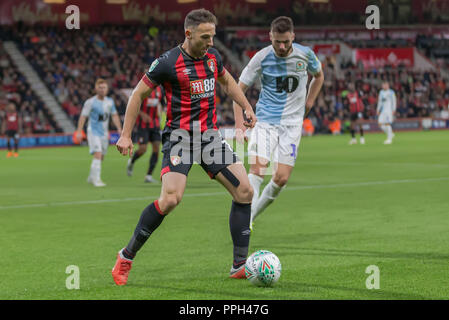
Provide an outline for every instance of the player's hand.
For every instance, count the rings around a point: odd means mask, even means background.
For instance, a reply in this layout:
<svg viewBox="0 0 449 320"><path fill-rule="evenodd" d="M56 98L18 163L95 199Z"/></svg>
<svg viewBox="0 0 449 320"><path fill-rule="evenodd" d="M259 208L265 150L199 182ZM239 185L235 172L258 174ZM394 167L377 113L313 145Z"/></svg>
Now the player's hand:
<svg viewBox="0 0 449 320"><path fill-rule="evenodd" d="M248 141L248 139L246 135L245 134L246 129L245 127L239 128L236 127L235 129L235 133L236 141L239 143L243 144L245 142L243 141Z"/></svg>
<svg viewBox="0 0 449 320"><path fill-rule="evenodd" d="M119 152L124 156L128 155L131 157L133 153L133 143L131 139L131 138L121 136L118 141L117 140L116 146Z"/></svg>
<svg viewBox="0 0 449 320"><path fill-rule="evenodd" d="M81 131L77 131L76 136L77 141L81 141L80 142L83 140L82 133Z"/></svg>
<svg viewBox="0 0 449 320"><path fill-rule="evenodd" d="M247 107L244 111L244 120L243 125L246 127L252 128L254 127L256 122L257 122L257 119L252 108L253 107Z"/></svg>

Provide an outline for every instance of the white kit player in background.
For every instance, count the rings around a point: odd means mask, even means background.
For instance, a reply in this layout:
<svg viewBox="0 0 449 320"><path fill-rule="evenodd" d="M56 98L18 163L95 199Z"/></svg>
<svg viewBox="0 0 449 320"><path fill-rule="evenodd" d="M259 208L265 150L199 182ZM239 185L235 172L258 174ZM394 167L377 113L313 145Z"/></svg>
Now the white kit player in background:
<svg viewBox="0 0 449 320"><path fill-rule="evenodd" d="M106 96L108 91L108 85L105 79L97 79L95 86L96 95L85 101L78 123L77 132L77 139L81 142L81 133L87 119L89 119L87 129L87 137L90 154L94 154L90 169L90 173L87 182L92 184L96 187L103 187L107 185L101 179L101 165L108 148L109 142L109 134L108 130L110 116L119 133L121 133L122 129L121 124L113 99Z"/></svg>
<svg viewBox="0 0 449 320"><path fill-rule="evenodd" d="M293 42L295 38L292 19L283 16L275 19L271 25L270 35L271 45L258 51L245 68L240 77L239 85L244 92L259 78L261 82L261 89L258 101L256 105L256 114L258 121L251 131L248 147L248 151L250 159L250 172L248 176L254 191L251 212L251 229L254 220L267 206L273 202L287 182L294 167L301 137L303 120L312 107L324 81L324 77L319 60L311 49ZM235 128L237 141L241 143L246 139L241 108L234 103ZM260 187L263 182L270 160L274 171L272 178L263 190L260 196ZM307 91L308 74L312 74L312 80Z"/></svg>
<svg viewBox="0 0 449 320"><path fill-rule="evenodd" d="M379 92L377 109L378 121L380 128L386 133L387 137L383 144L391 144L394 136L395 136L392 129L392 124L394 120L394 116L396 109L396 96L393 90L389 88L389 82L382 82L382 90Z"/></svg>

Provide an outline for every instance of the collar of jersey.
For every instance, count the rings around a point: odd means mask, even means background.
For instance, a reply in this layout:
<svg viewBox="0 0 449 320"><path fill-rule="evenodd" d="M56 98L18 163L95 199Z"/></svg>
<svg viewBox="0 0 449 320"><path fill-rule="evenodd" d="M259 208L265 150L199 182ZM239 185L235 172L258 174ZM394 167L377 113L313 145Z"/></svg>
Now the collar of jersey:
<svg viewBox="0 0 449 320"><path fill-rule="evenodd" d="M190 55L182 48L182 44L179 44L178 46L182 53L186 55L193 60L197 60L197 61L201 60L205 60L203 59L207 56L205 55L201 58L195 58Z"/></svg>

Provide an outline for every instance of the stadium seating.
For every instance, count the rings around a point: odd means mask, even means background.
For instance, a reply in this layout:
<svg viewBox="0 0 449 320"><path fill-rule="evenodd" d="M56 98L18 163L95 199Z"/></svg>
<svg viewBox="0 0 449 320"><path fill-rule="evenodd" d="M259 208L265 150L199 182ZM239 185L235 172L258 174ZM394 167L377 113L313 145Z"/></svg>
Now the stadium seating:
<svg viewBox="0 0 449 320"><path fill-rule="evenodd" d="M17 107L22 120L24 134L41 133L48 133L61 132L61 130L41 100L34 94L25 78L17 69L3 48L3 45L0 41L0 120L7 101L13 101Z"/></svg>
<svg viewBox="0 0 449 320"><path fill-rule="evenodd" d="M72 120L76 123L85 100L92 95L95 79L102 76L110 81L110 94L115 100L119 113L123 117L128 98L122 89L133 88L153 60L167 50L183 41L183 33L182 26L154 26L150 36L148 26L110 26L86 27L75 32L61 28L44 26L32 27L20 26L21 30L9 33L26 35L16 40L24 55L28 59ZM377 96L382 79L389 80L398 97L397 117L439 116L446 111L449 101L449 86L439 72L417 72L400 67L365 70L360 65L354 66L350 61L337 66L335 57L326 56L322 62L325 75L325 82L310 115L316 133L330 133L329 124L336 119L342 120L341 130L346 129L344 124L348 117L348 102L342 94L347 90L349 83L353 83L358 91L365 106L364 116L367 120L376 118ZM259 41L256 37L238 38L219 33L217 35L225 45L245 63L248 58L242 59L245 55L250 55L270 43ZM233 124L232 102L218 85L217 90L217 119L220 126ZM445 58L445 47L438 42L420 35L416 40L416 46L432 58ZM382 46L393 46L397 47L415 45L405 40L378 39L367 41L348 41L349 45L362 48L370 48ZM241 70L230 63L226 55L222 54L225 67L237 80ZM246 93L250 103L255 106L259 93L258 88L252 88Z"/></svg>

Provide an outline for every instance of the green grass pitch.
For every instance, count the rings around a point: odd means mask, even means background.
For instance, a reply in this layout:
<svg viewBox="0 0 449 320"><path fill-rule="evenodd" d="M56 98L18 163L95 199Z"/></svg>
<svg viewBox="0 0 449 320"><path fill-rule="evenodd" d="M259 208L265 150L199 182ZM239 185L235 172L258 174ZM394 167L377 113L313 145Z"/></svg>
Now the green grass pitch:
<svg viewBox="0 0 449 320"><path fill-rule="evenodd" d="M273 204L257 219L250 243L250 253L260 249L270 250L280 258L283 270L279 282L272 288L256 288L247 281L227 278L233 254L228 222L231 198L217 182L212 180L196 165L192 169L183 201L163 222L136 257L127 286L119 287L114 284L110 272L119 249L126 245L144 207L159 196L160 184L147 184L143 182L149 154L137 162L133 177L126 176L126 160L111 145L102 170L102 178L107 184L107 188L95 188L86 183L91 158L86 147L21 150L19 158L6 158L6 150L0 153L0 241L2 250L0 288L0 299L323 299L447 299L449 284L449 131L397 133L393 146L383 145L384 134L366 135L367 145L348 145L349 136L319 136L302 139L295 169L287 187ZM66 289L66 268L70 265L78 265L80 273L80 290ZM370 275L364 272L369 265L377 265L380 272L380 289L367 290L365 282Z"/></svg>

